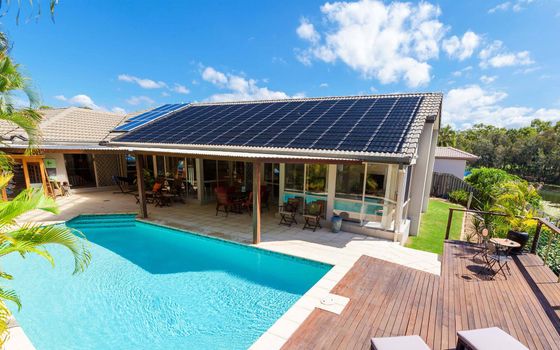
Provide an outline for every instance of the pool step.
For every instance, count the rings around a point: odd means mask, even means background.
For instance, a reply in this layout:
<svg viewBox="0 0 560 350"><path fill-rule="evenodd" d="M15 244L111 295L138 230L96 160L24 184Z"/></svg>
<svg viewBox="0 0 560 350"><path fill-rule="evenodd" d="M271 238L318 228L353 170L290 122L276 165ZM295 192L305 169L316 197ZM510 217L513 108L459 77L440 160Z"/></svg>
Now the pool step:
<svg viewBox="0 0 560 350"><path fill-rule="evenodd" d="M135 214L130 214L126 215L120 214L122 215L82 215L75 218L67 222L67 226L78 229L85 228L105 228L126 227L130 227L135 225Z"/></svg>

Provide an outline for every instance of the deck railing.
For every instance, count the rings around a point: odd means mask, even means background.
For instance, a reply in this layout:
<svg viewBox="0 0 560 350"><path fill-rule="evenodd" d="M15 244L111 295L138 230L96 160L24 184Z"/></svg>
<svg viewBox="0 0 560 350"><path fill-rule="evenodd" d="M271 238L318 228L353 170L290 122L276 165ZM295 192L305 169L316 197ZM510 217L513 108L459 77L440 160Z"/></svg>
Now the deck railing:
<svg viewBox="0 0 560 350"><path fill-rule="evenodd" d="M530 253L537 254L537 250L543 227L544 226L550 231L544 251L545 252L541 256L545 265L550 256L550 250L555 237L558 239L560 238L560 228L547 219L543 218L536 217L528 219L537 221L536 229L531 244ZM449 240L452 221L454 212L458 212L471 213L477 215L492 215L496 216L507 217L508 215L504 213L498 212L485 211L462 208L449 208L448 220L444 239ZM560 284L560 275L558 281Z"/></svg>

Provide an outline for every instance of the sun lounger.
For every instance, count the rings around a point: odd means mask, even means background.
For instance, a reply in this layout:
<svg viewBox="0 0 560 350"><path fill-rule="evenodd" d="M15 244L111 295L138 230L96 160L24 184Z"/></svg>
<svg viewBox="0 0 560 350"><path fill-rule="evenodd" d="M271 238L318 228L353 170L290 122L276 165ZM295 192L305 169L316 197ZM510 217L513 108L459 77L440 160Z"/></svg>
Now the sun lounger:
<svg viewBox="0 0 560 350"><path fill-rule="evenodd" d="M371 350L400 350L404 349L411 350L430 350L430 349L419 335L413 335L411 336L384 337L374 338L371 339Z"/></svg>
<svg viewBox="0 0 560 350"><path fill-rule="evenodd" d="M497 349L520 350L529 350L523 344L501 329L497 327L487 328L462 331L457 331L458 338L457 349L462 350L493 350Z"/></svg>

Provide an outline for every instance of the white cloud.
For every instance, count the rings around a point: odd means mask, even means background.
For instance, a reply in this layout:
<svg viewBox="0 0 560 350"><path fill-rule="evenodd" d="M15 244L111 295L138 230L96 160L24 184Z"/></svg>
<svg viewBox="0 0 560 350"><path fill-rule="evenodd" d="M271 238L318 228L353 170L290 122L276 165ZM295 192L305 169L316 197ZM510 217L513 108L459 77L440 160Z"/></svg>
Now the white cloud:
<svg viewBox="0 0 560 350"><path fill-rule="evenodd" d="M480 51L479 58L481 59L480 66L484 68L491 67L498 68L514 66L525 66L533 64L534 62L531 57L529 51L510 52L505 49L502 42L498 40L495 40Z"/></svg>
<svg viewBox="0 0 560 350"><path fill-rule="evenodd" d="M95 104L92 98L87 95L83 94L79 94L72 97L68 98L63 95L58 95L54 97L56 99L60 101L66 102L71 105L79 107L84 107L94 109L102 109L97 105Z"/></svg>
<svg viewBox="0 0 560 350"><path fill-rule="evenodd" d="M284 92L271 90L266 87L259 87L256 80L252 79L248 79L244 77L232 74L226 74L218 71L211 67L206 67L202 73L202 79L212 84L221 89L228 90L228 92L211 95L207 100L214 101L231 101L254 100L284 99L292 97L302 97L302 94L297 94L294 96L290 96Z"/></svg>
<svg viewBox="0 0 560 350"><path fill-rule="evenodd" d="M202 75L202 79L211 83L215 85L224 86L228 81L228 79L224 73L218 71L211 67L206 67L203 71Z"/></svg>
<svg viewBox="0 0 560 350"><path fill-rule="evenodd" d="M488 10L488 13L494 13L502 11L507 11L511 10L514 12L519 12L525 9L525 6L533 2L535 0L518 0L514 1L507 1L499 4L492 8Z"/></svg>
<svg viewBox="0 0 560 350"><path fill-rule="evenodd" d="M547 121L560 121L560 109L552 109L542 108L538 109L522 106L503 106L502 104L507 97L507 93L498 91L492 91L486 90L477 85L470 85L464 87L453 89L448 91L444 99L442 124L449 124L461 129L468 128L475 124L480 123L490 124L501 127L511 128L529 125L532 120L537 118Z"/></svg>
<svg viewBox="0 0 560 350"><path fill-rule="evenodd" d="M492 76L482 75L480 78L481 82L483 82L485 84L490 84L496 80L497 78L497 76Z"/></svg>
<svg viewBox="0 0 560 350"><path fill-rule="evenodd" d="M299 37L312 43L317 43L320 39L320 34L315 30L314 25L309 22L306 18L302 18L300 21L300 26L296 29L296 33L297 33Z"/></svg>
<svg viewBox="0 0 560 350"><path fill-rule="evenodd" d="M166 83L162 81L157 81L150 79L144 78L140 78L130 75L125 74L121 74L118 76L118 80L121 81L132 83L136 84L142 88L147 89L157 89L167 87Z"/></svg>
<svg viewBox="0 0 560 350"><path fill-rule="evenodd" d="M149 97L147 96L133 96L128 99L125 101L129 104L134 106L142 104L151 105L155 103L155 101Z"/></svg>
<svg viewBox="0 0 560 350"><path fill-rule="evenodd" d="M330 85L327 83L322 83L318 86L321 88L326 88Z"/></svg>
<svg viewBox="0 0 560 350"><path fill-rule="evenodd" d="M480 36L475 33L471 31L467 31L462 38L456 37L458 36L453 36L449 39L443 40L442 47L450 57L455 58L462 61L472 56L474 52L479 45L481 41Z"/></svg>
<svg viewBox="0 0 560 350"><path fill-rule="evenodd" d="M113 112L119 114L123 114L123 115L127 113L125 109L120 107L114 107L110 110Z"/></svg>
<svg viewBox="0 0 560 350"><path fill-rule="evenodd" d="M361 0L356 2L337 2L324 4L321 8L327 28L322 36L307 20L301 22L297 34L311 43L309 48L297 51L297 57L303 64L310 64L314 59L329 63L340 60L361 74L364 78L375 78L385 84L404 80L408 86L415 87L426 84L430 81L430 65L426 62L439 56L439 45L446 31L445 27L438 19L440 12L439 7L425 2L414 4L394 1L386 5L378 0Z"/></svg>
<svg viewBox="0 0 560 350"><path fill-rule="evenodd" d="M173 88L171 89L175 92L181 94L189 94L190 92L190 91L186 86L176 83L175 83Z"/></svg>

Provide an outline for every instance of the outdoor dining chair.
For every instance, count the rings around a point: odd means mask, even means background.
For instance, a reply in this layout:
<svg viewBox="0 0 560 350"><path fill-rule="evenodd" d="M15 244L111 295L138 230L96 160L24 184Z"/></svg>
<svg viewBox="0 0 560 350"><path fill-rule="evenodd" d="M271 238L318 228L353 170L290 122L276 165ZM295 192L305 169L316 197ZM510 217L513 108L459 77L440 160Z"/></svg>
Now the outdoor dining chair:
<svg viewBox="0 0 560 350"><path fill-rule="evenodd" d="M303 230L308 229L313 230L314 233L317 228L322 228L320 223L321 217L323 213L323 209L324 201L315 201L306 206L303 217L305 221L303 228Z"/></svg>
<svg viewBox="0 0 560 350"><path fill-rule="evenodd" d="M489 232L487 228L484 228L479 234L477 231L478 241L477 246L479 250L477 252L472 258L474 260L477 256L481 255L484 260L488 250L488 242L490 238L489 236Z"/></svg>
<svg viewBox="0 0 560 350"><path fill-rule="evenodd" d="M227 218L231 210L235 211L241 206L241 202L237 201L233 201L229 195L227 189L223 187L216 187L214 191L216 196L216 217L220 211L225 212Z"/></svg>
<svg viewBox="0 0 560 350"><path fill-rule="evenodd" d="M507 278L504 268L507 270L508 274L512 275L510 269L508 262L509 258L508 250L500 249L500 247L490 241L487 244L488 248L485 254L485 260L487 268L493 273L492 278L494 278L497 274L501 272L506 280Z"/></svg>
<svg viewBox="0 0 560 350"><path fill-rule="evenodd" d="M297 225L296 216L299 208L300 200L297 198L289 198L287 203L279 207L279 213L281 217L279 224L282 225L290 226L295 223Z"/></svg>

